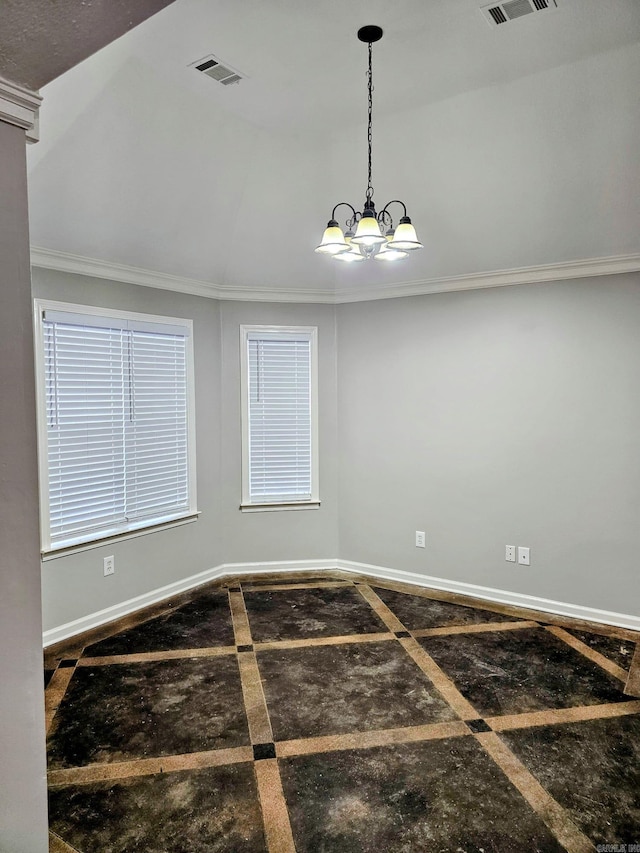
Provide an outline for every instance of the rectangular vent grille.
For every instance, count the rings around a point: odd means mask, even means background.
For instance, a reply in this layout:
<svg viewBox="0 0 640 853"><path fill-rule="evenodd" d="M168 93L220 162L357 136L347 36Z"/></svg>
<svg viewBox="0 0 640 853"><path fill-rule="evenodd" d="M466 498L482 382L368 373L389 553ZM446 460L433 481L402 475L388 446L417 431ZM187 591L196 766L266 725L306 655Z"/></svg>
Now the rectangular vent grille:
<svg viewBox="0 0 640 853"><path fill-rule="evenodd" d="M199 72L226 86L236 83L247 77L230 66L213 55L209 55L189 65Z"/></svg>
<svg viewBox="0 0 640 853"><path fill-rule="evenodd" d="M496 24L505 23L508 21L504 13L500 7L493 7L488 10L489 14L491 15L494 20Z"/></svg>
<svg viewBox="0 0 640 853"><path fill-rule="evenodd" d="M557 9L558 0L504 0L504 2L496 3L495 2L481 8L481 12L492 27L504 24L522 17L538 12L553 10Z"/></svg>

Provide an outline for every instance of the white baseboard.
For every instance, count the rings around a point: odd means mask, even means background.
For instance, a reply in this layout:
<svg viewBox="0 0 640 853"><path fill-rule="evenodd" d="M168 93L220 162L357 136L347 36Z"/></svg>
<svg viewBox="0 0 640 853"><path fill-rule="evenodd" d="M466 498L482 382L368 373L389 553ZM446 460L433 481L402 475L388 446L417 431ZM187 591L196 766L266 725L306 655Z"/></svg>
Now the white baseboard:
<svg viewBox="0 0 640 853"><path fill-rule="evenodd" d="M464 582L449 580L415 573L347 560L337 560L337 569L370 576L378 579L394 581L463 595L492 602L531 609L551 614L640 631L640 617L556 601L515 592L500 590Z"/></svg>
<svg viewBox="0 0 640 853"><path fill-rule="evenodd" d="M43 644L45 648L66 639L113 621L134 612L214 580L236 575L306 571L325 571L337 568L337 559L313 560L281 561L254 563L225 563L136 597L48 630L43 633Z"/></svg>
<svg viewBox="0 0 640 853"><path fill-rule="evenodd" d="M236 563L225 563L136 597L43 632L43 643L46 647L110 622L136 611L211 581L231 576L308 571L323 571L340 570L368 576L375 579L394 581L437 590L455 593L491 602L526 608L552 614L640 631L640 617L555 601L519 593L491 588L464 582L449 580L380 566L333 558L323 559Z"/></svg>

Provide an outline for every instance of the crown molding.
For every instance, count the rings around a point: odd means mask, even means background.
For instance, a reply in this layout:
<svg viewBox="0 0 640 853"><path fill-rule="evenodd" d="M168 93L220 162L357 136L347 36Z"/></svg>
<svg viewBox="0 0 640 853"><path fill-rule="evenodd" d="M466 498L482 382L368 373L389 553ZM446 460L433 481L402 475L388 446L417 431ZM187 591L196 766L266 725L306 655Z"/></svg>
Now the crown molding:
<svg viewBox="0 0 640 853"><path fill-rule="evenodd" d="M12 82L0 76L0 120L19 127L25 130L28 142L37 142L39 137L38 118L40 105L43 98L36 92Z"/></svg>
<svg viewBox="0 0 640 853"><path fill-rule="evenodd" d="M284 302L334 303L333 291L302 289L293 290L264 288L250 288L222 285L195 279L180 277L146 269L86 257L56 250L31 246L31 267L47 269L143 286L169 290L209 298L247 301Z"/></svg>
<svg viewBox="0 0 640 853"><path fill-rule="evenodd" d="M367 301L448 292L559 281L578 278L621 274L640 271L640 253L607 257L478 273L365 287L341 287L336 290L334 300L337 304L361 301Z"/></svg>
<svg viewBox="0 0 640 853"><path fill-rule="evenodd" d="M237 287L175 276L146 269L119 264L55 250L31 247L31 263L33 267L48 269L216 299L242 301L338 304L487 288L559 281L577 278L622 274L640 271L640 253L463 275L372 286L349 285L333 289L279 289L267 287Z"/></svg>

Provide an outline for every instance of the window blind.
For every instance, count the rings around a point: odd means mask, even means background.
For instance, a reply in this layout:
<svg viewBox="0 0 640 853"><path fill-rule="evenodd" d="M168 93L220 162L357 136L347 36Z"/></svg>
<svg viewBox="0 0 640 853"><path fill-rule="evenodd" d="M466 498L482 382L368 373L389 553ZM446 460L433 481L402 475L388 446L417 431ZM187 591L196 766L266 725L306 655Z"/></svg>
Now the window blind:
<svg viewBox="0 0 640 853"><path fill-rule="evenodd" d="M247 339L248 376L249 476L249 497L252 502L285 502L310 500L312 493L311 367L311 343L309 337L263 336L253 332Z"/></svg>
<svg viewBox="0 0 640 853"><path fill-rule="evenodd" d="M189 486L187 354L187 328L93 316L47 311L43 317L44 355L44 377L46 397L49 546L60 548L185 514L190 505Z"/></svg>

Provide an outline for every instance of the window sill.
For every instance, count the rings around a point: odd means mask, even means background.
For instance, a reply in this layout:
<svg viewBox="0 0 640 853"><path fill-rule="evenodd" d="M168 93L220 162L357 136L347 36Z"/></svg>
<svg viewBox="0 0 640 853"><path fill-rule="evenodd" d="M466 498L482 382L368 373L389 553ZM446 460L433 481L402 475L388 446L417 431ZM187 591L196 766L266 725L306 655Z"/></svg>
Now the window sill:
<svg viewBox="0 0 640 853"><path fill-rule="evenodd" d="M297 502L265 503L244 503L240 505L240 511L245 512L285 511L294 510L315 510L320 508L321 501L317 500L311 500L313 501Z"/></svg>
<svg viewBox="0 0 640 853"><path fill-rule="evenodd" d="M94 540L49 550L41 553L41 561L44 562L84 551L98 548L122 541L150 534L195 522L201 513L196 511L185 516L161 523L128 531Z"/></svg>

